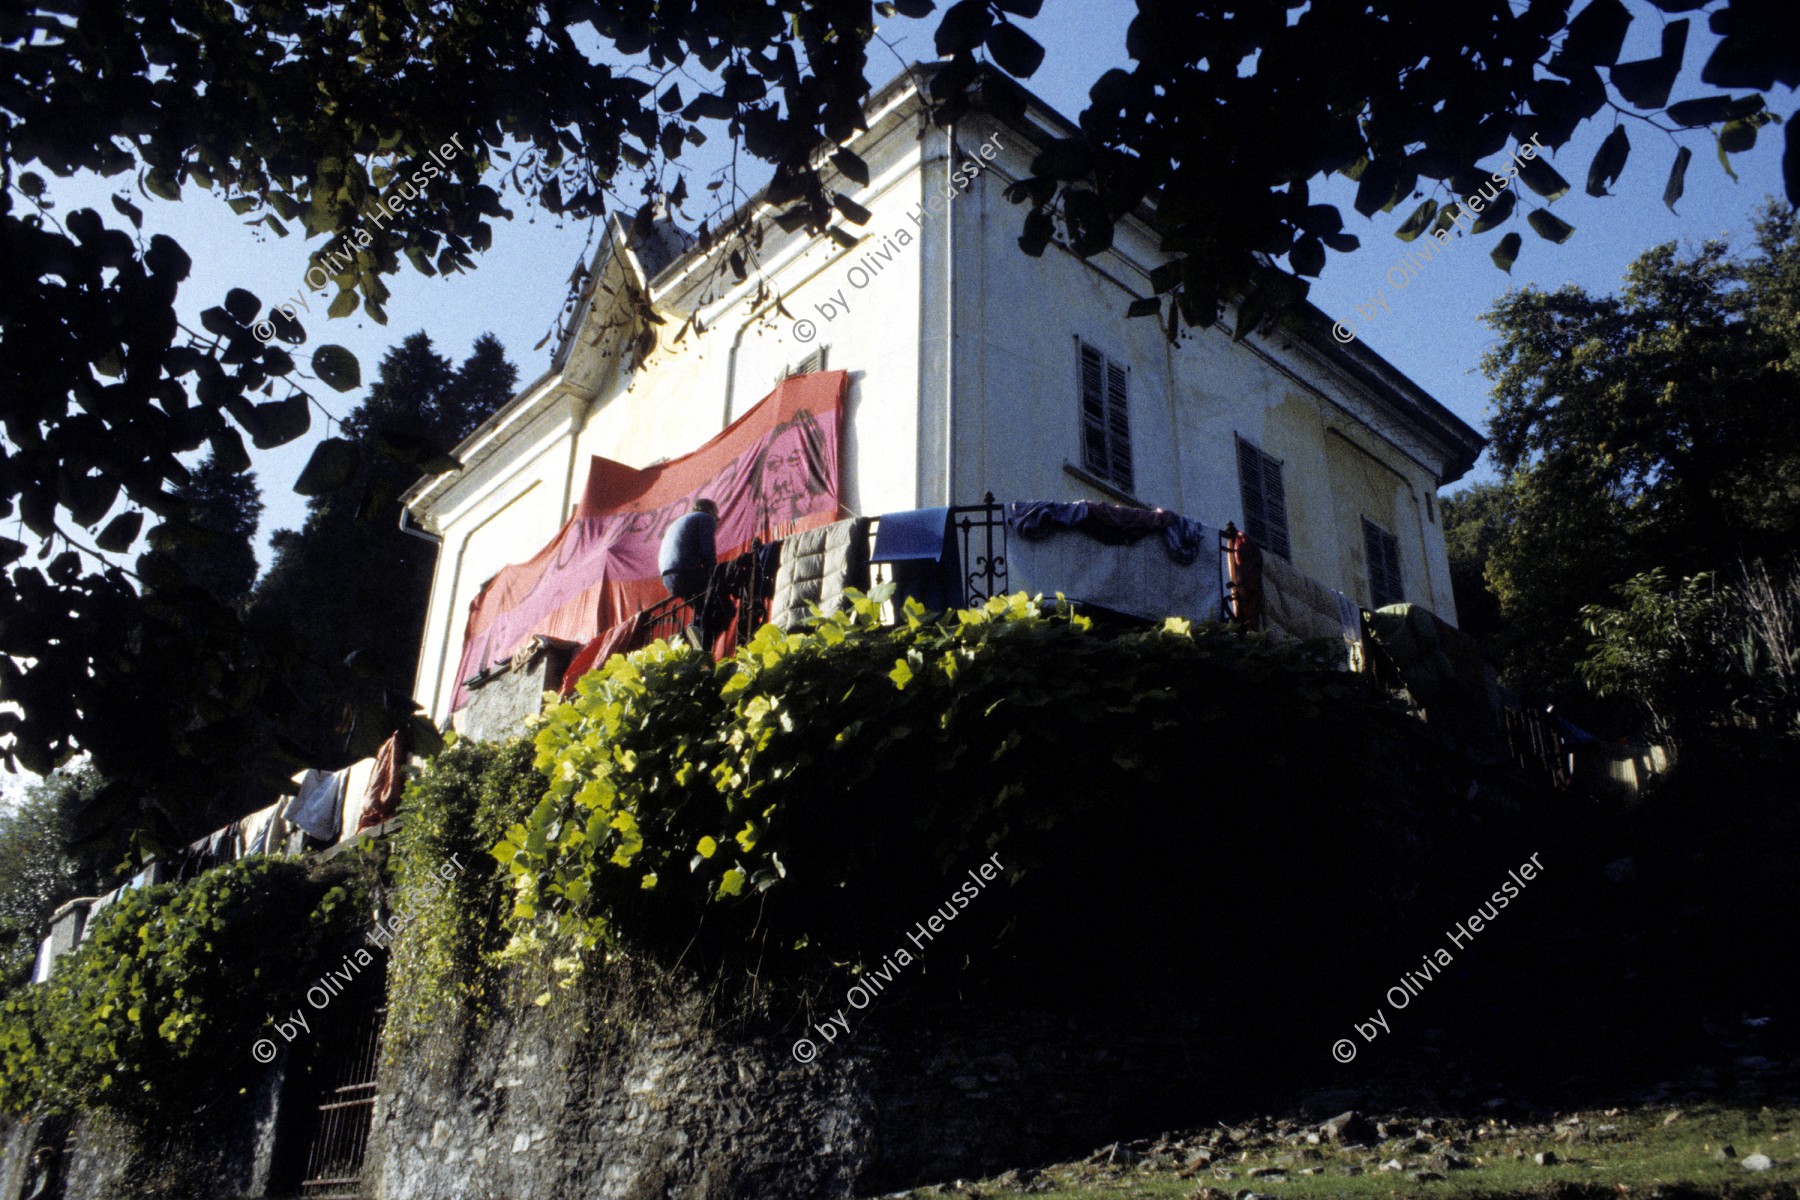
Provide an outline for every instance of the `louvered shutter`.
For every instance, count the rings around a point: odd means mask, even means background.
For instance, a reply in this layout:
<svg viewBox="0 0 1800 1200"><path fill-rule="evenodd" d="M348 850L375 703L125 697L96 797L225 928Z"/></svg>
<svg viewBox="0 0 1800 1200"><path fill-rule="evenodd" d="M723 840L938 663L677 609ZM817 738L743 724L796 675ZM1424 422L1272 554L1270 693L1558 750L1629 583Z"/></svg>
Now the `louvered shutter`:
<svg viewBox="0 0 1800 1200"><path fill-rule="evenodd" d="M1265 454L1252 443L1240 438L1237 443L1241 498L1243 502L1245 532L1262 547L1284 558L1291 557L1282 468L1278 461Z"/></svg>
<svg viewBox="0 0 1800 1200"><path fill-rule="evenodd" d="M1396 538L1365 518L1363 524L1365 539L1365 552L1370 572L1371 606L1377 609L1404 601L1404 592Z"/></svg>
<svg viewBox="0 0 1800 1200"><path fill-rule="evenodd" d="M1108 424L1107 420L1104 379L1106 364L1103 356L1091 347L1082 344L1079 349L1083 447L1082 464L1085 469L1103 477L1109 476L1109 459L1107 443Z"/></svg>
<svg viewBox="0 0 1800 1200"><path fill-rule="evenodd" d="M1131 492L1133 483L1128 411L1127 374L1124 368L1109 361L1106 365L1107 375L1107 437L1109 453L1109 478L1124 491Z"/></svg>

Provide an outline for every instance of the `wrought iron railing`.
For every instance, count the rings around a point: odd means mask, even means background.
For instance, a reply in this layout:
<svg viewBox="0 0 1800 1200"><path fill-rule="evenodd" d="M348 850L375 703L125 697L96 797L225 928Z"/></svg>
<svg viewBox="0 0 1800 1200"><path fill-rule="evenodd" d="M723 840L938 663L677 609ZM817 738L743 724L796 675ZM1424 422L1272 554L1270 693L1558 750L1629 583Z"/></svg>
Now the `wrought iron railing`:
<svg viewBox="0 0 1800 1200"><path fill-rule="evenodd" d="M992 493L987 493L982 504L952 508L949 519L960 540L961 563L964 573L966 603L970 607L978 606L993 596L1007 591L1007 524L1004 506L995 501Z"/></svg>

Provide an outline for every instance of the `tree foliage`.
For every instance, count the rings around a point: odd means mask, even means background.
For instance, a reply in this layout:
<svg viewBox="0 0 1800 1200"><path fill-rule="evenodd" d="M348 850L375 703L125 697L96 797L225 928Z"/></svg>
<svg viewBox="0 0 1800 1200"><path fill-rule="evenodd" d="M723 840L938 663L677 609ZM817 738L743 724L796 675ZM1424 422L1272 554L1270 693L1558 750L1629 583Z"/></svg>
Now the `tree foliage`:
<svg viewBox="0 0 1800 1200"><path fill-rule="evenodd" d="M1499 604L1486 579L1487 566L1506 528L1505 495L1500 484L1484 483L1466 487L1440 500L1440 510L1458 627L1489 649L1494 648L1504 626Z"/></svg>
<svg viewBox="0 0 1800 1200"><path fill-rule="evenodd" d="M247 596L258 575L254 541L263 506L254 472L233 470L213 451L190 474L188 479L174 490L175 497L189 508L186 516L164 524L164 535L170 539L168 556L187 579L229 605Z"/></svg>
<svg viewBox="0 0 1800 1200"><path fill-rule="evenodd" d="M1571 285L1550 294L1532 287L1508 294L1486 317L1503 339L1482 365L1493 384L1492 452L1504 479L1505 521L1486 572L1518 637L1511 659L1517 682L1553 692L1577 686L1569 669L1587 648L1579 617L1583 605L1609 603L1615 585L1659 566L1675 577L1734 571L1740 562L1783 560L1800 545L1800 344L1800 246L1792 211L1777 205L1757 221L1755 253L1736 257L1717 239L1684 256L1671 244L1651 250L1635 261L1618 296L1593 296Z"/></svg>
<svg viewBox="0 0 1800 1200"><path fill-rule="evenodd" d="M305 0L283 7L122 0L108 5L25 4L0 15L0 295L5 444L0 450L0 515L17 514L38 547L0 539L0 691L19 708L0 713L7 757L39 773L82 748L113 778L162 798L257 773L279 779L302 758L244 760L255 729L292 720L305 649L296 639L253 635L159 547L181 522L182 455L206 446L231 470L309 428L310 387L354 388L357 363L341 346L303 350L320 317L234 287L187 329L175 316L190 257L122 194L106 216L86 208L59 216L48 175L120 176L165 201L210 190L247 219L317 240L307 278L333 293L325 314L385 320L386 280L407 265L428 274L469 269L509 210L504 196L575 218L689 199L679 156L712 129L772 168L773 221L818 232L860 211L846 193L868 172L847 150L816 162L820 142L841 144L858 131L877 16L931 14L932 0L699 0L675 6L592 0L470 5ZM1556 148L1618 96L1675 127L1716 129L1720 155L1749 148L1767 117L1758 93L1667 103L1694 18L1670 16L1657 58L1616 62L1633 14L1618 0L1591 0L1572 16L1563 0L1481 0L1449 10L1430 0L1268 0L1253 4L1143 4L1127 35L1132 68L1106 72L1092 89L1079 136L1045 146L1016 192L1028 253L1059 235L1083 256L1109 245L1115 223L1148 200L1172 260L1151 282L1189 324L1204 324L1240 298L1239 333L1298 300L1330 250L1355 249L1334 206L1311 203L1307 182L1338 171L1357 179L1359 212L1393 209L1425 179L1465 196L1493 157L1535 132ZM941 12L931 92L946 123L977 106L1016 112L1043 52L1024 28L1039 0L959 0ZM1800 83L1800 49L1779 35L1784 0L1728 0L1708 18L1719 39L1701 73L1710 88L1742 90ZM753 266L769 219L732 189L716 194L718 228ZM341 439L327 439L301 482L316 495L348 482L355 457ZM1627 168L1625 140L1609 137L1587 178L1602 191ZM160 522L134 571L100 556L131 548L148 514ZM1524 181L1547 200L1568 187L1552 167L1537 165ZM1533 229L1562 241L1567 226L1538 208ZM1789 124L1788 192L1800 195L1800 163ZM1678 195L1690 148L1683 146L1664 194ZM116 791L104 807L124 821L137 801ZM399 457L425 470L445 461L413 447ZM1689 0L1654 0L1670 14L1692 10Z"/></svg>
<svg viewBox="0 0 1800 1200"><path fill-rule="evenodd" d="M69 830L68 812L81 788L93 786L86 772L61 772L27 786L16 806L0 809L0 993L11 990L29 978L48 917L66 900L98 892L104 873L93 855L70 854L65 845Z"/></svg>
<svg viewBox="0 0 1800 1200"><path fill-rule="evenodd" d="M1620 697L1635 705L1644 716L1643 731L1652 740L1690 746L1701 736L1731 728L1800 735L1800 566L1793 562L1773 571L1760 562L1740 570L1728 581L1708 572L1673 580L1660 568L1632 577L1619 586L1615 604L1583 607L1583 627L1593 639L1577 668L1582 680L1602 696Z"/></svg>
<svg viewBox="0 0 1800 1200"><path fill-rule="evenodd" d="M363 686L357 693L347 690L342 676L314 664L294 683L302 696L303 714L286 732L331 762L364 756L387 734L389 710L403 712L410 691L436 557L436 546L400 531L396 498L418 478L419 467L403 459L457 443L512 396L518 375L496 338L484 334L459 369L435 352L422 331L410 336L387 353L367 397L342 422L346 443L357 451L346 485L309 498L307 519L300 531L279 530L272 539L273 561L254 594L252 624L291 630L317 664L341 664L350 659ZM352 737L345 741L345 706L361 700L363 708Z"/></svg>

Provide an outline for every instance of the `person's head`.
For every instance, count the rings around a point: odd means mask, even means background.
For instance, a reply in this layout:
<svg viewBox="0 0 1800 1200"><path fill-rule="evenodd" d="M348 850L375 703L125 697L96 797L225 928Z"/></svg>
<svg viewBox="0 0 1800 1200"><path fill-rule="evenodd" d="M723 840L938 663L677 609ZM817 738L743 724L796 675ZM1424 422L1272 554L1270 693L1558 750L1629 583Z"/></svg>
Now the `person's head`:
<svg viewBox="0 0 1800 1200"><path fill-rule="evenodd" d="M716 502L707 498L697 498L693 503L693 511L702 512L717 517L719 512Z"/></svg>

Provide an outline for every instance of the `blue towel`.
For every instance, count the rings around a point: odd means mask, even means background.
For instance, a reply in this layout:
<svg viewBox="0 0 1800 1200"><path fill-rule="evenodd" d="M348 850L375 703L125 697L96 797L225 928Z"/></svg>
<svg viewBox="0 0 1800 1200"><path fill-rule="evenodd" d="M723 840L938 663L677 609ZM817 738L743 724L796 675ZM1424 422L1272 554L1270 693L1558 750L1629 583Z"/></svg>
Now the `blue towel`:
<svg viewBox="0 0 1800 1200"><path fill-rule="evenodd" d="M945 555L950 510L947 506L883 514L879 520L874 549L869 561L876 563L918 560L940 561Z"/></svg>
<svg viewBox="0 0 1800 1200"><path fill-rule="evenodd" d="M343 772L335 773L310 768L300 782L297 795L288 801L282 814L288 822L299 827L314 838L325 841L336 841L339 835L342 815Z"/></svg>

